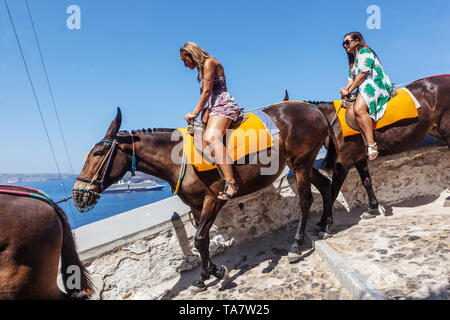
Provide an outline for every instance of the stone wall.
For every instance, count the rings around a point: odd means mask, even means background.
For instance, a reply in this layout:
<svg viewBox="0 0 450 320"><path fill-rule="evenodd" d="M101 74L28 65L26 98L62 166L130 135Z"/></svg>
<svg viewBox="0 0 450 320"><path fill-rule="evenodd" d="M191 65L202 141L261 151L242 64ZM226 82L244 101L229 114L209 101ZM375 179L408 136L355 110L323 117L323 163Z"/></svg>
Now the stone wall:
<svg viewBox="0 0 450 320"><path fill-rule="evenodd" d="M179 216L175 214L170 220L153 231L149 229L141 238L123 242L112 250L110 246L102 252L101 248L95 248L95 255L86 250L81 256L90 257L84 260L96 285L96 299L135 299L152 297L157 298L154 288L163 281L174 277L181 271L191 269L200 263L196 250L193 246L193 238L195 230L187 214ZM295 186L295 177L284 175L273 184L258 192L232 201L223 208L211 230L211 251L212 255L222 252L229 246L262 236L278 229L292 226L299 218L299 209ZM380 158L369 164L376 195L381 204L388 204L422 196L438 195L450 186L450 153L446 146L430 145L396 155ZM367 204L367 196L355 169L352 169L345 183L334 210L351 208ZM320 214L322 209L321 199L317 191L313 187L314 201L311 214Z"/></svg>

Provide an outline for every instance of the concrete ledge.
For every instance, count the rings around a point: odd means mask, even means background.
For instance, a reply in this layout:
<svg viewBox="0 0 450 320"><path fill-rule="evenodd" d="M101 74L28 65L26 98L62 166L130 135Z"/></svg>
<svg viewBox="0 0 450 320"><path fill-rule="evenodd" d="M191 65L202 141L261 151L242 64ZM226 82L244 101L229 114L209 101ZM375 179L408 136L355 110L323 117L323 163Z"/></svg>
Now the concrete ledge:
<svg viewBox="0 0 450 320"><path fill-rule="evenodd" d="M341 283L351 294L356 300L388 300L388 297L380 291L364 276L356 272L350 264L349 264L340 256L331 247L327 245L325 241L319 240L317 236L312 235L308 233L308 237L309 237L315 250L324 261L325 261Z"/></svg>
<svg viewBox="0 0 450 320"><path fill-rule="evenodd" d="M189 220L189 214L190 209L177 197L171 197L146 206L141 207L76 229L73 232L77 242L78 251L82 260L86 261L134 241L152 236L166 230L174 228L171 222L173 218L180 218L183 223Z"/></svg>

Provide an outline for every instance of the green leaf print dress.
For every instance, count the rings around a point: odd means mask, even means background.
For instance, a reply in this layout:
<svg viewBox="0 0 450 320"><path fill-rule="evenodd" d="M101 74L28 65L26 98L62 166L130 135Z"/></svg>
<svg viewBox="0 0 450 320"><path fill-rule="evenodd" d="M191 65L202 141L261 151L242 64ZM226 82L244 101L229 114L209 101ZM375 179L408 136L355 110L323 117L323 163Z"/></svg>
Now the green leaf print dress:
<svg viewBox="0 0 450 320"><path fill-rule="evenodd" d="M355 64L349 72L349 80L355 80L357 75L363 72L369 72L363 83L359 86L358 90L366 102L371 118L377 121L381 119L386 111L387 103L390 98L392 90L390 79L385 73L377 57L374 52L367 48L361 48L356 55Z"/></svg>

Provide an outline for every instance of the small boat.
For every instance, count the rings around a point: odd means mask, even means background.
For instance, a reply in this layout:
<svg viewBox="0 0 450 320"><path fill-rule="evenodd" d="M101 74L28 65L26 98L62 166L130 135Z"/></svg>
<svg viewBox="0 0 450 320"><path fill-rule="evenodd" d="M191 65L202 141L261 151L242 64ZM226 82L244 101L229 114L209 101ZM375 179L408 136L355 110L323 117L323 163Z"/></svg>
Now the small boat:
<svg viewBox="0 0 450 320"><path fill-rule="evenodd" d="M135 181L137 180L125 182L122 180L112 185L102 193L113 193L132 192L153 191L157 190L161 190L165 186L159 184L152 180L148 179L140 181Z"/></svg>

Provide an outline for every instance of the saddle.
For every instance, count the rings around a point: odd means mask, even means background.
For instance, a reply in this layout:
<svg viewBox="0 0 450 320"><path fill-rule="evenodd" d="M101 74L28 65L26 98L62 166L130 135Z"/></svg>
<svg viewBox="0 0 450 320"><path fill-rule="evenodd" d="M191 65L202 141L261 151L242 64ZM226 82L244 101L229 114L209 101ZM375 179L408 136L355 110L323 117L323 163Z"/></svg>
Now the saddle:
<svg viewBox="0 0 450 320"><path fill-rule="evenodd" d="M228 127L233 131L225 133L223 142L230 157L234 162L249 155L272 147L273 143L271 134L262 120L256 114L249 113L234 122ZM178 131L184 136L186 136L184 144L184 150L188 163L192 164L198 171L208 171L216 168L215 162L208 149L203 147L203 136L205 129L204 123L195 121L186 128L178 128Z"/></svg>
<svg viewBox="0 0 450 320"><path fill-rule="evenodd" d="M342 101L341 106L342 108L346 109L345 116L345 120L349 127L354 130L360 132L361 130L358 123L356 119L356 116L354 112L354 105L356 101L357 95L353 94L351 96L347 98ZM390 99L394 98L398 94L396 90L392 91Z"/></svg>
<svg viewBox="0 0 450 320"><path fill-rule="evenodd" d="M190 125L189 123L187 130L190 135L193 136L194 147L200 152L203 148L203 136L206 129L206 122L209 115L209 111L206 111L206 115L202 116L202 121L198 121L194 120ZM248 116L243 113L244 109L240 109L240 115L236 121L232 121L227 130L233 130L237 129L240 125L248 119ZM206 153L202 153L208 162L212 163L214 162L211 155ZM223 144L226 146L227 145L226 136L224 136L223 140Z"/></svg>
<svg viewBox="0 0 450 320"><path fill-rule="evenodd" d="M384 116L376 122L374 130L376 130L402 124L409 124L417 120L419 116L418 111L420 104L411 92L405 87L393 92L387 106ZM336 118L338 118L342 129L342 135L344 138L350 136L360 134L360 130L354 111L354 106L355 98L354 96L349 99L343 100L333 101L336 112Z"/></svg>
<svg viewBox="0 0 450 320"><path fill-rule="evenodd" d="M342 108L346 109L345 116L345 120L349 127L354 130L357 131L361 131L354 112L354 104L356 100L357 96L353 94L349 97L344 99L341 104Z"/></svg>

